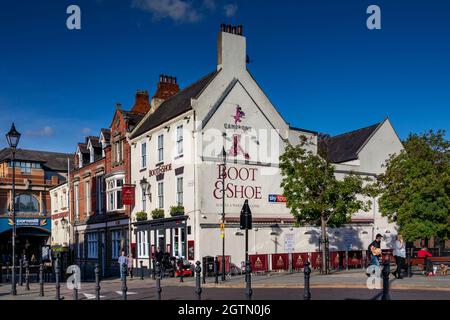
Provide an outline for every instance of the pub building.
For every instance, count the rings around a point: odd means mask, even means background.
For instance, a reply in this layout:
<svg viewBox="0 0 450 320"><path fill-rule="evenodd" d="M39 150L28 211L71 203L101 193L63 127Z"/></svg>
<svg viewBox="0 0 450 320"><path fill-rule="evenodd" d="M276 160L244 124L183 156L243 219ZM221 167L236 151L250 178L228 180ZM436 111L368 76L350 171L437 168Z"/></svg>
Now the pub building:
<svg viewBox="0 0 450 320"><path fill-rule="evenodd" d="M249 231L249 247L253 268L268 269L287 264L286 259L305 260L303 253L318 251L320 229L313 227L294 227L294 220L285 202L280 184L282 178L278 167L279 159L287 143L299 144L301 134L310 139L309 149L317 153L317 144L323 143L317 132L293 127L285 121L247 68L246 40L242 27L222 25L218 37L218 62L216 68L188 87L165 99L153 99L151 109L128 136L131 147L131 184L136 186L134 208L132 212L133 236L132 241L137 247L136 264L141 261L148 267L157 247L173 256L183 257L194 262L208 256L221 258L222 252L222 237L225 237L225 254L230 263L239 266L244 259L244 234L239 228L239 217L244 201L248 199L253 215L253 230ZM342 176L351 172L367 177L373 177L383 171L382 165L389 156L402 150L402 145L389 120L385 120L374 125L330 138L328 144L330 157L336 166L336 175ZM387 236L382 246L389 246L396 232L395 226L381 216L375 198L375 204L370 212L361 212L354 214L352 223L337 229L329 229L330 250L338 251L365 250L377 232ZM269 261L268 254L273 254L274 261ZM222 163L226 163L225 177Z"/></svg>
<svg viewBox="0 0 450 320"><path fill-rule="evenodd" d="M4 266L7 262L11 263L12 245L12 206L14 202L16 213L16 225L17 231L16 258L25 256L28 261L36 263L41 261L43 246L51 246L51 203L50 190L66 181L68 172L68 163L73 160L73 156L69 154L31 150L17 149L15 156L15 184L16 192L14 201L12 197L12 152L10 148L0 149L0 261Z"/></svg>

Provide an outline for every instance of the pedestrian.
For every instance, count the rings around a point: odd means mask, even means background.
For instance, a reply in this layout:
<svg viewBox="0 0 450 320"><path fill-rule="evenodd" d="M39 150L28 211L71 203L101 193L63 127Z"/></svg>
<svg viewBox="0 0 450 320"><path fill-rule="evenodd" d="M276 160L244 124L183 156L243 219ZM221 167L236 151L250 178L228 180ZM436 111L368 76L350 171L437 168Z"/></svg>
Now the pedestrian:
<svg viewBox="0 0 450 320"><path fill-rule="evenodd" d="M33 254L31 258L31 265L36 265L37 260L34 254Z"/></svg>
<svg viewBox="0 0 450 320"><path fill-rule="evenodd" d="M403 279L402 274L402 268L403 270L404 263L406 256L406 246L404 241L402 235L397 235L395 243L394 255L396 262L397 268L395 272L394 271L394 276L398 279Z"/></svg>
<svg viewBox="0 0 450 320"><path fill-rule="evenodd" d="M372 256L371 261L371 265L380 266L380 260L382 255L381 246L381 241L383 237L381 234L377 234L375 240L370 244L368 248Z"/></svg>
<svg viewBox="0 0 450 320"><path fill-rule="evenodd" d="M419 258L431 258L433 255L428 251L428 247L427 246L423 246L421 250L418 251L417 256ZM429 260L431 259L424 259L426 260L425 269L425 275L428 276L434 276L433 270L433 266L431 261Z"/></svg>
<svg viewBox="0 0 450 320"><path fill-rule="evenodd" d="M124 273L123 266L123 265L128 266L128 259L125 253L125 251L123 251L122 250L121 255L118 259L119 266L120 270L120 278L123 279L126 275L126 270L127 270L126 268Z"/></svg>
<svg viewBox="0 0 450 320"><path fill-rule="evenodd" d="M127 263L128 273L132 279L133 277L133 258L132 254L129 254L127 259Z"/></svg>

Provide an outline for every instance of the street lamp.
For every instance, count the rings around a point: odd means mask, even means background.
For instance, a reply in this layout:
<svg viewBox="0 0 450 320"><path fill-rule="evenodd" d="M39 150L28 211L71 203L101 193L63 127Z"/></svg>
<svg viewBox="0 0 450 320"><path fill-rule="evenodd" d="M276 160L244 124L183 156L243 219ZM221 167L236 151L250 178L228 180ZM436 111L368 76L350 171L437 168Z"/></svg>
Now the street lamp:
<svg viewBox="0 0 450 320"><path fill-rule="evenodd" d="M151 188L150 184L145 177L140 181L141 190L143 191L143 195L146 196L148 196L150 199L150 203L151 201Z"/></svg>
<svg viewBox="0 0 450 320"><path fill-rule="evenodd" d="M6 134L6 138L12 152L12 168L13 172L12 187L12 207L13 217L12 240L12 282L11 295L17 295L15 273L15 251L16 229L16 222L15 199L15 157L16 149L20 140L21 135L16 129L13 122L10 131Z"/></svg>

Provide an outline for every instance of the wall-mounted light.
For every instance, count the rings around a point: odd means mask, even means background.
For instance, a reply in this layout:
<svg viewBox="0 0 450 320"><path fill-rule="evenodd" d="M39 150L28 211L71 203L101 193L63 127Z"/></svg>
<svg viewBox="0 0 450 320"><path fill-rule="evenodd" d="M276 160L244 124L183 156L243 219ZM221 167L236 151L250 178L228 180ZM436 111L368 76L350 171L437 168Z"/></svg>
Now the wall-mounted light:
<svg viewBox="0 0 450 320"><path fill-rule="evenodd" d="M190 122L191 117L190 116L186 116L185 118L184 116L184 120L188 123Z"/></svg>
<svg viewBox="0 0 450 320"><path fill-rule="evenodd" d="M170 130L170 126L165 126L164 129L167 130L168 133Z"/></svg>

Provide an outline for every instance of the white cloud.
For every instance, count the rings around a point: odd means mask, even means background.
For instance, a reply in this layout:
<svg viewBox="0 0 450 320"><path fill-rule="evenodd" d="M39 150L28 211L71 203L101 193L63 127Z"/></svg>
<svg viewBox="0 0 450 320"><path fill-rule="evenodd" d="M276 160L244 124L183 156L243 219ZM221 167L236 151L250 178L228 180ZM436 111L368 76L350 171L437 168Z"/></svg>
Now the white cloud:
<svg viewBox="0 0 450 320"><path fill-rule="evenodd" d="M169 18L176 22L195 22L201 20L201 15L197 9L192 5L192 3L185 0L132 0L132 8L138 8L145 11L152 13L154 19L158 19Z"/></svg>
<svg viewBox="0 0 450 320"><path fill-rule="evenodd" d="M86 135L90 134L92 130L89 128L83 128L81 131L81 133Z"/></svg>
<svg viewBox="0 0 450 320"><path fill-rule="evenodd" d="M30 130L26 131L26 135L30 136L39 137L48 137L53 136L54 132L53 128L49 126L45 126L45 127L39 130Z"/></svg>
<svg viewBox="0 0 450 320"><path fill-rule="evenodd" d="M203 0L203 5L206 9L211 10L215 10L217 6L216 1L217 0Z"/></svg>
<svg viewBox="0 0 450 320"><path fill-rule="evenodd" d="M229 18L234 17L236 14L238 10L238 5L236 4L227 4L223 7L225 14L225 16Z"/></svg>

